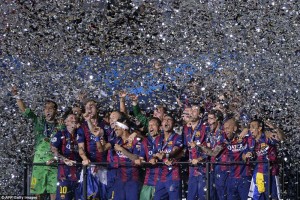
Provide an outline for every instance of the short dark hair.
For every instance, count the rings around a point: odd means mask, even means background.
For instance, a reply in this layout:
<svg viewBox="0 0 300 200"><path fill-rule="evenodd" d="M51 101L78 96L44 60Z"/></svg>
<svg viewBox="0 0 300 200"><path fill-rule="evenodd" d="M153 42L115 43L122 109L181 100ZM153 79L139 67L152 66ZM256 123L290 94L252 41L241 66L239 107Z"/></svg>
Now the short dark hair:
<svg viewBox="0 0 300 200"><path fill-rule="evenodd" d="M216 117L217 121L222 122L224 118L223 114L220 110L216 110L212 109L214 110L210 110L208 114L209 115L214 115Z"/></svg>
<svg viewBox="0 0 300 200"><path fill-rule="evenodd" d="M161 120L159 118L155 117L151 117L149 120L149 122L152 120L156 120L156 121L159 127L160 125L161 127Z"/></svg>
<svg viewBox="0 0 300 200"><path fill-rule="evenodd" d="M255 119L252 119L250 123L255 122L257 122L259 127L261 127L263 132L265 127L263 120L262 120L258 118L253 118Z"/></svg>
<svg viewBox="0 0 300 200"><path fill-rule="evenodd" d="M52 100L46 100L45 102L45 106L47 104L53 104L54 105L54 109L57 110L58 108L58 107L57 103Z"/></svg>

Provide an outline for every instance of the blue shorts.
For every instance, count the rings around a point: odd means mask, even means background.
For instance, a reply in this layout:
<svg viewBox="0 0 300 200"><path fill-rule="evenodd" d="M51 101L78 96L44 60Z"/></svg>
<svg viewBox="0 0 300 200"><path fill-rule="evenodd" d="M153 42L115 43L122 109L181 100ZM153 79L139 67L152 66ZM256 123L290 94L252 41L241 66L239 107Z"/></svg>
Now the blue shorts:
<svg viewBox="0 0 300 200"><path fill-rule="evenodd" d="M234 200L247 200L251 181L251 177L247 177L237 178L230 177L228 178L227 191L227 199Z"/></svg>
<svg viewBox="0 0 300 200"><path fill-rule="evenodd" d="M66 200L79 199L80 195L79 189L79 185L78 181L73 181L65 180L63 181L59 181L59 185L57 187L56 196L56 200Z"/></svg>
<svg viewBox="0 0 300 200"><path fill-rule="evenodd" d="M130 181L124 182L118 179L115 183L114 186L114 200L139 200L139 194L141 187L141 183L138 181Z"/></svg>
<svg viewBox="0 0 300 200"><path fill-rule="evenodd" d="M155 188L154 200L169 199L176 200L180 200L181 198L181 181L174 181L170 180L172 181L160 182L158 182Z"/></svg>
<svg viewBox="0 0 300 200"><path fill-rule="evenodd" d="M206 199L206 189L205 191L206 185L206 176L204 175L200 175L198 176L194 176L190 177L188 183L188 187L187 200L202 199Z"/></svg>
<svg viewBox="0 0 300 200"><path fill-rule="evenodd" d="M226 200L227 198L227 186L228 176L228 172L224 171L220 171L218 172L216 171L214 175L215 179L214 179L216 191L217 197L217 199L222 200Z"/></svg>

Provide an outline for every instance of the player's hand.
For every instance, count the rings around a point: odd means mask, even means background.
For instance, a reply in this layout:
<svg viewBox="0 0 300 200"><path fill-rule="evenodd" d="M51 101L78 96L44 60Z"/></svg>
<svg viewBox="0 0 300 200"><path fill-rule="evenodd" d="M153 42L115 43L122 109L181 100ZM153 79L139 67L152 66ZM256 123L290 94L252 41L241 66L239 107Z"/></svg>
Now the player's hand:
<svg viewBox="0 0 300 200"><path fill-rule="evenodd" d="M141 158L134 160L135 165L140 165L144 162L146 162L142 159L144 158Z"/></svg>
<svg viewBox="0 0 300 200"><path fill-rule="evenodd" d="M114 147L115 150L117 151L121 151L122 153L123 149L124 148L119 145L120 144L115 144Z"/></svg>
<svg viewBox="0 0 300 200"><path fill-rule="evenodd" d="M70 160L66 158L63 160L65 164L69 166L74 166L72 165L76 164L76 161Z"/></svg>
<svg viewBox="0 0 300 200"><path fill-rule="evenodd" d="M265 123L265 125L271 129L275 129L275 125L269 120L266 120Z"/></svg>
<svg viewBox="0 0 300 200"><path fill-rule="evenodd" d="M91 116L90 113L84 113L83 116L86 121L87 121L91 120Z"/></svg>
<svg viewBox="0 0 300 200"><path fill-rule="evenodd" d="M92 133L93 133L94 136L98 137L103 136L104 132L104 130L103 129L99 127L95 127Z"/></svg>
<svg viewBox="0 0 300 200"><path fill-rule="evenodd" d="M197 165L199 161L198 159L192 159L191 162L193 165Z"/></svg>
<svg viewBox="0 0 300 200"><path fill-rule="evenodd" d="M90 164L90 160L88 159L84 160L83 159L82 163L85 167L86 166Z"/></svg>
<svg viewBox="0 0 300 200"><path fill-rule="evenodd" d="M51 164L56 162L57 160L54 158L51 159L47 161L46 160L46 165L51 165Z"/></svg>
<svg viewBox="0 0 300 200"><path fill-rule="evenodd" d="M238 139L243 139L248 133L249 129L248 131L248 128L244 128L242 132L240 133L238 137L240 138Z"/></svg>
<svg viewBox="0 0 300 200"><path fill-rule="evenodd" d="M158 152L160 153L156 153L155 155L158 159L163 160L165 153L163 152Z"/></svg>
<svg viewBox="0 0 300 200"><path fill-rule="evenodd" d="M164 162L167 166L171 166L173 164L173 160L169 159L168 159Z"/></svg>
<svg viewBox="0 0 300 200"><path fill-rule="evenodd" d="M14 85L13 84L11 91L11 92L14 96L17 95L18 95L18 90L16 86Z"/></svg>
<svg viewBox="0 0 300 200"><path fill-rule="evenodd" d="M266 138L269 139L273 141L274 140L279 141L280 140L277 134L270 131L265 131Z"/></svg>
<svg viewBox="0 0 300 200"><path fill-rule="evenodd" d="M84 102L84 101L87 97L87 93L84 91L82 91L78 93L77 97L76 97L78 101L83 102Z"/></svg>
<svg viewBox="0 0 300 200"><path fill-rule="evenodd" d="M188 144L191 148L195 148L196 146L196 142L189 142Z"/></svg>
<svg viewBox="0 0 300 200"><path fill-rule="evenodd" d="M120 91L119 94L119 98L125 98L127 96L127 92L123 91Z"/></svg>
<svg viewBox="0 0 300 200"><path fill-rule="evenodd" d="M127 140L129 143L132 143L137 135L137 134L138 133L135 132L131 133Z"/></svg>
<svg viewBox="0 0 300 200"><path fill-rule="evenodd" d="M253 156L254 155L250 152L247 152L245 155L245 159L252 158Z"/></svg>
<svg viewBox="0 0 300 200"><path fill-rule="evenodd" d="M157 163L157 158L152 158L149 160L149 164L150 162L153 166L154 165Z"/></svg>
<svg viewBox="0 0 300 200"><path fill-rule="evenodd" d="M59 118L58 121L58 125L60 126L64 125L64 119L63 118Z"/></svg>

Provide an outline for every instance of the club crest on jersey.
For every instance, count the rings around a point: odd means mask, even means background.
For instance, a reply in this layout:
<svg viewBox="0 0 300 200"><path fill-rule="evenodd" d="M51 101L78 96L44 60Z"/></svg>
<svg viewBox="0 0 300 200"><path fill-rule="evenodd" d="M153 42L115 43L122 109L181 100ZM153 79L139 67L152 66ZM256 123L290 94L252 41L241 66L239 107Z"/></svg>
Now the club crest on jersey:
<svg viewBox="0 0 300 200"><path fill-rule="evenodd" d="M128 143L127 142L126 147L131 148L132 147L132 143Z"/></svg>
<svg viewBox="0 0 300 200"><path fill-rule="evenodd" d="M57 138L55 137L54 136L51 140L52 144L53 143L57 142Z"/></svg>
<svg viewBox="0 0 300 200"><path fill-rule="evenodd" d="M195 135L196 137L200 137L201 133L200 131L197 131Z"/></svg>
<svg viewBox="0 0 300 200"><path fill-rule="evenodd" d="M141 151L141 145L137 144L136 147L138 151Z"/></svg>
<svg viewBox="0 0 300 200"><path fill-rule="evenodd" d="M149 151L148 154L150 156L154 153L151 151Z"/></svg>
<svg viewBox="0 0 300 200"><path fill-rule="evenodd" d="M265 149L267 146L267 144L265 143L261 143L260 147L261 149Z"/></svg>

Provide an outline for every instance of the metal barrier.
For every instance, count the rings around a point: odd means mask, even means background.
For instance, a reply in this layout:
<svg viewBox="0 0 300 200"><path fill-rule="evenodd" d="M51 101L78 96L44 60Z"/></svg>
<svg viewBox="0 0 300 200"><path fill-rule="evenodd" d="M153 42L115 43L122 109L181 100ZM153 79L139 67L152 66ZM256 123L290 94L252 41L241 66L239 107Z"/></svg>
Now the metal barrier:
<svg viewBox="0 0 300 200"><path fill-rule="evenodd" d="M243 165L246 163L244 162L204 162L206 166L206 200L210 200L210 192L211 188L210 179L211 165ZM30 173L30 167L28 166L52 166L65 165L61 163L59 163L47 165L44 163L33 163L31 164L25 164L24 167L24 194L25 196L30 194L30 176L28 176ZM83 196L86 200L87 198L87 166L85 166L80 163L76 163L76 165L78 165L82 166L83 174ZM129 167L133 167L131 162L116 162L118 163L110 162L96 162L94 163L90 163L90 165L94 165L107 166L112 164L116 164ZM270 176L271 178L270 166L270 162L268 161L263 162L259 161L248 161L247 164L254 163L267 163L268 167L268 189L269 199L271 199L270 190L271 192ZM296 195L297 195L296 199L300 199L299 192L299 165L297 165L296 179L297 181ZM189 162L176 162L176 164L194 166ZM141 166L139 167L144 167L146 169L147 165L152 166L152 164L148 162L143 162ZM284 191L284 175L282 178L281 191ZM157 162L158 165L164 165L164 163L162 162ZM284 170L284 163L282 163L281 169Z"/></svg>

